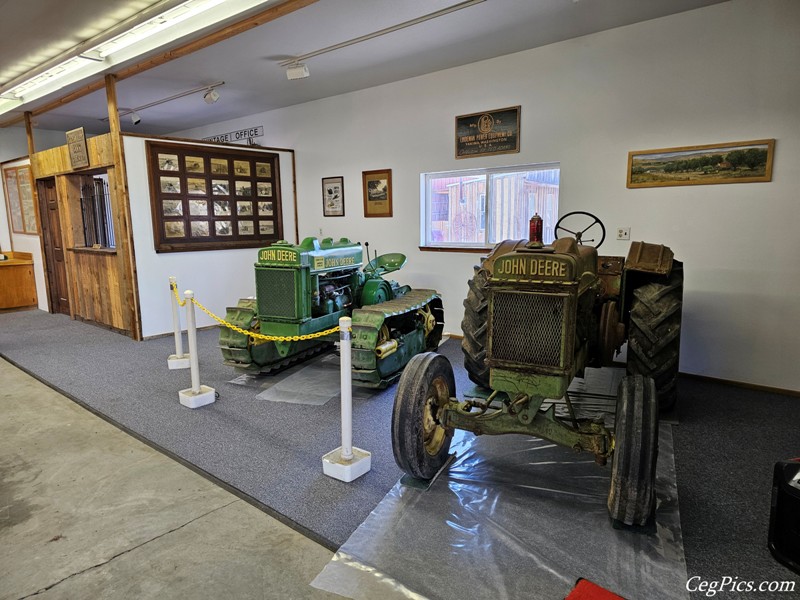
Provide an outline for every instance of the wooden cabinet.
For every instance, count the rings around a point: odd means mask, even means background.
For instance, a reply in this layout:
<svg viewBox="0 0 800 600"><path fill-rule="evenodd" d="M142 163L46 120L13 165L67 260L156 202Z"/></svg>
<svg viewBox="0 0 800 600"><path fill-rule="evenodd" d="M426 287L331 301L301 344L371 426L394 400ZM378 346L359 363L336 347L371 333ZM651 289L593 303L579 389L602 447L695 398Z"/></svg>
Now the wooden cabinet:
<svg viewBox="0 0 800 600"><path fill-rule="evenodd" d="M3 252L9 259L0 262L0 309L6 309L28 307L37 305L37 298L33 267L32 254L20 252Z"/></svg>

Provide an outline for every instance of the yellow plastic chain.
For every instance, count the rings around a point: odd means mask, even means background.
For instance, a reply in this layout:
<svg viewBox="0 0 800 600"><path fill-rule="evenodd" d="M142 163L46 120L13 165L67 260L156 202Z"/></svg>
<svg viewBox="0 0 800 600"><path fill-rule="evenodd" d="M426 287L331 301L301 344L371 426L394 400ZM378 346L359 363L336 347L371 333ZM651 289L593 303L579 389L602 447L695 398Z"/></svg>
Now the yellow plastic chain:
<svg viewBox="0 0 800 600"><path fill-rule="evenodd" d="M195 299L191 298L192 303L213 319L222 325L234 331L254 339L266 341L280 341L284 342L293 341L300 341L314 339L333 334L341 330L338 326L330 329L305 335L293 336L270 336L243 329L228 322L214 314ZM178 303L182 307L186 305L186 300L181 301L178 295L177 289L177 285L171 283L171 287Z"/></svg>

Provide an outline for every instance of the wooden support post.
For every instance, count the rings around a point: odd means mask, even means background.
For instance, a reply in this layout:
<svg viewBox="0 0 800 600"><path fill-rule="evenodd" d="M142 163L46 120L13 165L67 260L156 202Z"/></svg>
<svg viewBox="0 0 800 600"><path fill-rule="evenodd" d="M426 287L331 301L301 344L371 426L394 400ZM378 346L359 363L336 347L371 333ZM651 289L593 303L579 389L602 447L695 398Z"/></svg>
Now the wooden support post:
<svg viewBox="0 0 800 600"><path fill-rule="evenodd" d="M113 190L112 197L112 207L117 248L117 262L123 313L124 327L134 340L142 340L141 321L139 312L138 291L135 258L135 252L131 227L130 206L123 142L120 128L116 94L116 75L108 74L105 78L110 135L113 154L114 166L109 178Z"/></svg>

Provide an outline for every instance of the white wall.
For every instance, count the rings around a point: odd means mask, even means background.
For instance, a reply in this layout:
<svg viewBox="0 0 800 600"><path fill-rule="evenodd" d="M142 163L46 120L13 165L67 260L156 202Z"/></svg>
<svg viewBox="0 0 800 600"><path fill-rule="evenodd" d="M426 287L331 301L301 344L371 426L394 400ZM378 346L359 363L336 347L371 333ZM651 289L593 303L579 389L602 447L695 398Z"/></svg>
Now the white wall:
<svg viewBox="0 0 800 600"><path fill-rule="evenodd" d="M44 269L41 251L40 239L38 235L13 233L9 223L4 185L0 184L0 203L3 207L0 211L0 250L10 250L31 253L33 258L38 307L42 310L48 311L48 303ZM0 129L0 161L7 167L29 164L28 156L27 135L24 127L11 127ZM46 149L66 143L65 133L61 132L40 130L34 130L34 143L37 151ZM11 160L26 156L24 160Z"/></svg>
<svg viewBox="0 0 800 600"><path fill-rule="evenodd" d="M446 331L459 332L463 300L476 255L419 252L419 178L421 172L553 161L562 163L561 213L585 209L599 215L610 229L630 225L633 239L668 244L685 264L685 296L681 367L685 372L799 391L800 278L796 264L800 249L800 213L796 191L800 188L800 111L796 102L800 96L800 3L792 0L737 0L371 89L180 133L197 137L263 122L270 144L296 149L300 236L320 234L369 242L380 252L404 252L410 263L396 278L417 287L435 287L445 295ZM625 186L627 151L766 138L777 138L772 183L691 186L628 190ZM455 161L453 144L455 115L521 104L521 154ZM393 169L394 218L363 218L360 172L381 168ZM345 178L346 218L322 217L320 178L339 175ZM226 269L198 257L193 277L183 276L186 285L214 287ZM601 252L624 256L629 244L608 239ZM249 270L250 258L224 252L227 267L239 260ZM168 268L157 279L160 296ZM231 290L223 293L232 303L238 295Z"/></svg>
<svg viewBox="0 0 800 600"><path fill-rule="evenodd" d="M143 336L148 337L173 331L172 316L170 304L169 277L175 275L181 295L187 289L194 291L197 300L217 315L224 317L226 306L235 306L238 299L255 295L254 264L257 256L258 248L213 251L156 253L153 235L145 142L144 138L124 136L124 147L128 180ZM295 226L292 160L291 152L280 151L279 157L284 236L293 241ZM212 319L200 311L196 311L198 327L217 324Z"/></svg>

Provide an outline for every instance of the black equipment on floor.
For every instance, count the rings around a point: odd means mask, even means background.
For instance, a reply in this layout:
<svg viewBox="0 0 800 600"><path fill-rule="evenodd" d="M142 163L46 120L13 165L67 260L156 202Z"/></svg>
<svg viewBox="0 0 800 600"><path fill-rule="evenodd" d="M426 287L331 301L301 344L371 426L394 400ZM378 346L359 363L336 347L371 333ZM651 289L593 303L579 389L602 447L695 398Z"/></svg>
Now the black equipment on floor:
<svg viewBox="0 0 800 600"><path fill-rule="evenodd" d="M775 463L773 482L771 510L769 532L769 549L776 560L795 572L800 573L800 458L780 462Z"/></svg>

